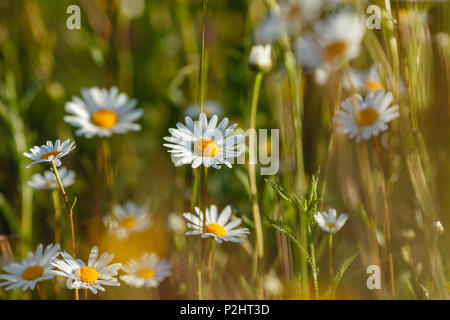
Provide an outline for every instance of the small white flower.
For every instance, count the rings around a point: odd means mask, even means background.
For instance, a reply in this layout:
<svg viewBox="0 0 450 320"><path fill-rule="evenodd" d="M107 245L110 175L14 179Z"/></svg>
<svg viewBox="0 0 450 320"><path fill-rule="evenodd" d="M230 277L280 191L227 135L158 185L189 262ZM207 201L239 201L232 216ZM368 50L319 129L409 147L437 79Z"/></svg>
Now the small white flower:
<svg viewBox="0 0 450 320"><path fill-rule="evenodd" d="M337 123L337 131L349 135L350 139L355 137L358 143L361 139L368 140L373 136L377 136L381 132L387 130L389 122L399 117L398 106L391 106L393 99L392 92L385 93L381 88L375 92L370 92L364 100L359 94L356 94L341 103L343 110L337 110L333 121Z"/></svg>
<svg viewBox="0 0 450 320"><path fill-rule="evenodd" d="M223 116L224 110L223 106L219 103L215 101L209 100L205 100L203 104L203 113L205 113L208 118L209 118L215 115L219 116ZM201 111L200 105L197 103L193 103L186 108L184 112L184 115L192 118L198 118L200 114L200 109Z"/></svg>
<svg viewBox="0 0 450 320"><path fill-rule="evenodd" d="M442 234L444 232L444 228L440 221L438 220L433 222L433 225L438 235Z"/></svg>
<svg viewBox="0 0 450 320"><path fill-rule="evenodd" d="M167 224L168 229L176 233L182 233L184 232L186 227L185 224L184 220L181 216L181 215L174 213L170 213L168 217Z"/></svg>
<svg viewBox="0 0 450 320"><path fill-rule="evenodd" d="M81 259L74 259L71 255L66 252L61 252L62 259L55 258L49 263L60 270L52 270L51 272L56 275L62 276L67 278L67 282L66 282L68 289L89 289L94 295L99 291L97 290L104 291L103 285L116 286L120 286L120 284L115 277L122 266L121 263L110 264L114 256L113 254L103 253L98 259L98 248L94 246L91 250L87 266Z"/></svg>
<svg viewBox="0 0 450 320"><path fill-rule="evenodd" d="M205 232L203 232L203 212L197 207L194 208L196 215L189 213L184 213L183 215L188 221L188 227L193 230L185 232L186 235L201 235L202 238L213 237L218 243L222 243L223 241L227 241L239 243L243 243L243 241L239 238L246 237L250 232L248 228L235 228L243 221L239 218L235 219L229 222L232 212L231 208L229 205L224 208L222 212L218 216L218 211L216 205L212 205L206 209L206 213Z"/></svg>
<svg viewBox="0 0 450 320"><path fill-rule="evenodd" d="M166 147L170 148L169 152L172 153L173 161L176 167L191 163L192 168L196 168L203 164L206 167L212 167L220 170L222 163L231 168L232 164L227 159L237 157L242 151L237 151L238 145L244 138L241 134L233 134L237 124L234 124L227 128L228 120L226 117L217 125L218 118L215 114L208 123L205 113L201 113L199 117L199 121L194 122L189 116L185 118L185 124L177 123L177 129L173 128L168 129L172 136L163 138L170 143L162 144Z"/></svg>
<svg viewBox="0 0 450 320"><path fill-rule="evenodd" d="M119 205L115 205L113 209L114 217L108 216L104 218L104 223L109 229L108 234L113 235L120 240L124 240L128 238L131 233L135 233L142 232L148 229L151 225L151 218L148 212L148 208L144 206L140 206L131 201L127 201L123 207Z"/></svg>
<svg viewBox="0 0 450 320"><path fill-rule="evenodd" d="M280 296L283 290L283 286L280 280L274 272L270 272L264 276L264 282L263 284L265 293L269 296L273 297L277 297Z"/></svg>
<svg viewBox="0 0 450 320"><path fill-rule="evenodd" d="M0 274L0 279L5 281L0 283L0 286L7 286L5 290L15 290L21 287L23 291L29 289L34 290L37 282L51 279L56 276L50 272L53 267L49 262L56 256L59 249L59 244L54 245L52 244L48 245L43 252L43 245L39 243L35 253L29 251L27 258L23 259L21 263L12 263L3 267L3 270L8 274Z"/></svg>
<svg viewBox="0 0 450 320"><path fill-rule="evenodd" d="M350 68L349 75L344 75L343 80L343 87L348 91L352 90L352 86L356 92L364 93L368 93L372 91L375 91L379 89L385 89L383 84L381 80L376 66L372 65L368 71L360 71L353 69L355 68Z"/></svg>
<svg viewBox="0 0 450 320"><path fill-rule="evenodd" d="M334 233L338 231L343 227L346 222L348 218L348 214L342 213L337 219L337 214L335 209L330 208L328 211L328 215L326 212L317 212L314 217L319 226L325 231L330 233Z"/></svg>
<svg viewBox="0 0 450 320"><path fill-rule="evenodd" d="M359 54L361 42L363 38L365 30L365 26L363 21L357 14L347 11L341 11L336 14L330 15L323 20L316 22L314 26L314 34L306 33L296 41L295 48L297 59L305 68L318 69L319 78L318 76L319 84L323 84L327 78L329 73L339 67L347 61L355 59Z"/></svg>
<svg viewBox="0 0 450 320"><path fill-rule="evenodd" d="M251 48L250 54L248 59L248 63L251 69L255 71L261 71L266 72L270 70L272 66L271 51L271 44L265 45L256 45Z"/></svg>
<svg viewBox="0 0 450 320"><path fill-rule="evenodd" d="M133 122L141 117L143 113L143 109L135 109L137 102L134 98L130 100L125 93L119 93L118 87L112 87L110 90L95 87L87 89L85 88L81 90L83 100L75 95L71 101L66 103L65 110L72 115L64 117L64 121L74 126L80 128L76 131L76 135L91 138L95 136L104 137L109 137L113 134L123 134L129 131L138 131L141 129L140 125Z"/></svg>
<svg viewBox="0 0 450 320"><path fill-rule="evenodd" d="M75 147L75 142L70 143L70 139L68 139L61 144L60 140L58 138L53 145L53 141L47 141L46 145L39 146L35 146L32 148L30 148L31 153L25 152L22 154L34 161L26 167L28 168L37 163L48 162L53 163L57 167L61 166L61 162L60 159L72 151Z"/></svg>
<svg viewBox="0 0 450 320"><path fill-rule="evenodd" d="M34 174L28 182L31 187L38 190L53 190L59 188L55 175L52 171L46 170L43 175L38 173ZM59 176L62 184L64 188L71 186L74 182L75 172L68 170L64 167L61 167L58 171Z"/></svg>
<svg viewBox="0 0 450 320"><path fill-rule="evenodd" d="M172 274L170 263L165 259L160 260L158 256L154 253L144 253L139 259L132 259L122 268L127 274L120 276L120 279L129 285L135 287L140 287L144 286L146 288L158 287L159 285L164 279Z"/></svg>

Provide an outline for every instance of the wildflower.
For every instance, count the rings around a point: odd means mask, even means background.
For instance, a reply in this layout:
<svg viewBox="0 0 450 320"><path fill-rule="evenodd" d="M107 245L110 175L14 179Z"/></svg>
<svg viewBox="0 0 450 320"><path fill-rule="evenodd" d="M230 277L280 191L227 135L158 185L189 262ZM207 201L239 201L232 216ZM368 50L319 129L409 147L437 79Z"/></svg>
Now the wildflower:
<svg viewBox="0 0 450 320"><path fill-rule="evenodd" d="M391 92L386 93L380 89L375 92L370 92L364 100L359 94L356 94L341 103L343 110L337 110L333 121L338 124L337 130L342 133L348 134L351 139L355 137L358 143L361 139L368 140L373 136L377 136L381 132L387 130L389 122L399 117L398 106L390 106L393 100Z"/></svg>
<svg viewBox="0 0 450 320"><path fill-rule="evenodd" d="M203 164L206 167L212 167L220 170L222 163L231 168L232 164L226 159L237 157L243 151L237 151L237 144L244 139L242 135L238 134L232 134L237 124L234 124L227 128L228 119L224 118L216 128L218 118L215 114L208 123L205 113L201 113L199 117L199 121L194 122L189 116L185 118L186 125L181 123L177 123L177 129L173 128L168 129L172 136L163 138L170 143L162 144L166 147L170 148L169 152L173 154L173 161L176 167L187 164L191 164L192 168L196 168Z"/></svg>
<svg viewBox="0 0 450 320"><path fill-rule="evenodd" d="M140 287L144 286L145 288L158 287L161 282L167 277L171 275L171 264L165 259L160 260L158 256L154 253L144 253L139 259L132 259L122 268L127 274L120 276L120 279L131 286L136 287Z"/></svg>
<svg viewBox="0 0 450 320"><path fill-rule="evenodd" d="M59 188L56 178L55 174L50 170L46 170L43 175L37 173L32 176L28 183L32 188L39 190L53 190ZM58 171L62 184L64 188L71 186L74 182L75 172L68 170L64 167L61 167Z"/></svg>
<svg viewBox="0 0 450 320"><path fill-rule="evenodd" d="M343 227L346 222L348 218L348 214L342 213L337 219L337 214L335 209L330 208L328 211L328 215L326 212L317 212L314 216L315 219L319 226L325 231L330 233L334 233L338 231Z"/></svg>
<svg viewBox="0 0 450 320"><path fill-rule="evenodd" d="M46 145L39 146L35 146L32 148L30 148L31 153L25 152L22 154L34 161L26 167L28 168L37 163L47 162L52 163L57 167L61 166L61 162L60 159L72 151L75 147L75 142L70 143L70 139L68 139L61 144L58 138L53 145L53 141L47 141Z"/></svg>
<svg viewBox="0 0 450 320"><path fill-rule="evenodd" d="M49 244L43 252L43 245L39 244L35 252L29 252L27 258L23 259L21 263L12 263L3 267L3 270L8 274L0 274L0 279L4 280L6 281L0 283L0 286L7 286L5 290L15 290L21 287L24 292L28 289L34 290L37 283L38 282L51 279L56 276L50 272L53 267L49 262L56 256L59 249L59 244Z"/></svg>
<svg viewBox="0 0 450 320"><path fill-rule="evenodd" d="M183 233L185 230L185 225L184 221L180 215L175 213L170 213L168 217L167 224L168 229L176 233Z"/></svg>
<svg viewBox="0 0 450 320"><path fill-rule="evenodd" d="M265 45L257 45L252 47L248 60L249 67L253 70L257 72L266 72L270 70L272 66L271 53L271 44Z"/></svg>
<svg viewBox="0 0 450 320"><path fill-rule="evenodd" d="M257 37L262 43L273 42L277 40L286 32L288 36L294 36L300 31L303 26L312 21L319 15L322 3L322 0L288 0L280 3L280 14L277 15L272 13L265 20L256 30Z"/></svg>
<svg viewBox="0 0 450 320"><path fill-rule="evenodd" d="M434 220L433 225L435 229L437 234L440 235L444 232L444 228L440 221L438 220L439 221L435 221Z"/></svg>
<svg viewBox="0 0 450 320"><path fill-rule="evenodd" d="M314 69L317 83L322 84L327 81L329 73L342 65L342 64L355 58L359 55L360 47L365 30L365 26L362 20L354 13L347 11L342 11L328 17L324 20L316 22L314 26L314 33L307 33L298 39L295 44L297 60L307 68Z"/></svg>
<svg viewBox="0 0 450 320"><path fill-rule="evenodd" d="M115 205L113 209L114 217L107 216L104 220L104 224L109 227L108 233L115 236L118 240L124 240L128 238L131 233L136 233L144 231L151 226L151 222L150 215L148 212L148 207L140 206L131 201L127 201L123 207L119 205Z"/></svg>
<svg viewBox="0 0 450 320"><path fill-rule="evenodd" d="M72 97L72 101L66 103L65 110L72 115L64 116L64 121L74 126L79 128L75 134L79 136L84 135L87 139L94 136L105 137L109 137L113 134L123 134L129 131L140 131L140 125L132 122L142 117L143 109L135 109L137 102L134 98L130 100L125 93L119 93L117 86L110 89L110 90L94 87L87 89L81 89L82 99L76 96Z"/></svg>
<svg viewBox="0 0 450 320"><path fill-rule="evenodd" d="M223 241L227 241L239 243L244 243L240 238L245 237L249 234L249 228L240 228L234 229L243 221L239 218L235 219L229 222L232 212L231 207L227 205L219 215L216 205L211 205L209 209L207 207L206 211L205 232L203 232L203 212L197 207L194 208L196 215L189 213L184 213L183 216L189 221L188 226L191 230L184 233L187 235L201 235L202 238L213 237L218 243L222 243Z"/></svg>
<svg viewBox="0 0 450 320"><path fill-rule="evenodd" d="M91 250L87 266L81 259L75 259L66 252L60 253L63 259L55 258L49 263L60 270L51 270L53 274L68 278L66 284L69 289L89 289L94 295L99 291L97 290L104 291L103 285L114 286L120 286L120 284L115 277L122 266L121 263L110 264L114 256L113 254L103 253L98 260L98 248L94 246Z"/></svg>
<svg viewBox="0 0 450 320"><path fill-rule="evenodd" d="M353 88L358 92L366 93L380 89L385 89L383 83L382 83L376 66L372 65L368 71L360 71L350 68L349 76L345 76L343 80L343 87L349 91Z"/></svg>
<svg viewBox="0 0 450 320"><path fill-rule="evenodd" d="M272 297L276 297L280 296L283 290L283 286L281 282L277 276L274 272L270 272L264 276L264 280L263 284L265 293L269 296Z"/></svg>

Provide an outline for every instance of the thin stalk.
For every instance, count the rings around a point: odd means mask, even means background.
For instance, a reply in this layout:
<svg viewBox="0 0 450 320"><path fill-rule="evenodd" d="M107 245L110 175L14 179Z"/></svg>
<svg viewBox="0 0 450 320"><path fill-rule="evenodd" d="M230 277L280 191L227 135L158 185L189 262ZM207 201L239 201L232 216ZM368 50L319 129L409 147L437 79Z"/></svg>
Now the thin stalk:
<svg viewBox="0 0 450 320"><path fill-rule="evenodd" d="M206 221L207 199L207 168L205 165L204 168L200 168L201 177L200 175L201 199L201 209L203 214L202 225L202 232L205 233L206 231ZM202 286L199 289L199 298L201 300L200 293L203 293L203 283L204 271L206 260L206 246L205 241L201 240L201 262L199 280L199 286Z"/></svg>
<svg viewBox="0 0 450 320"><path fill-rule="evenodd" d="M109 204L109 211L112 216L113 214L113 207L114 199L113 195L114 179L114 175L112 166L111 153L110 140L102 137L101 141L102 149L102 153L104 165L105 173L105 178L107 187L107 191Z"/></svg>
<svg viewBox="0 0 450 320"><path fill-rule="evenodd" d="M209 253L208 258L208 275L209 273L208 282L208 286L209 296L212 297L211 290L212 288L213 272L215 261L216 246L216 242L215 239L212 239L212 244L211 244Z"/></svg>
<svg viewBox="0 0 450 320"><path fill-rule="evenodd" d="M252 201L252 209L256 235L258 256L260 260L263 258L264 250L262 227L258 198L258 194L256 178L256 154L254 156L250 155L248 170L251 197ZM249 139L249 149L251 153L256 153L257 147L256 144L256 117L259 94L263 76L263 72L258 72L255 78L250 111L250 121L249 128L251 132L255 134L250 134Z"/></svg>
<svg viewBox="0 0 450 320"><path fill-rule="evenodd" d="M332 247L333 237L333 233L331 233L330 232L328 241L329 249L329 272L330 282L334 281L333 280L333 262Z"/></svg>
<svg viewBox="0 0 450 320"><path fill-rule="evenodd" d="M319 290L318 279L318 275L315 257L315 248L313 243L311 241L310 246L310 252L312 268L312 274L314 290L316 300L320 299L319 298Z"/></svg>
<svg viewBox="0 0 450 320"><path fill-rule="evenodd" d="M206 55L205 40L206 18L207 6L208 0L203 0L203 12L202 35L202 42L201 55L200 76L199 97L199 101L201 113L203 113L203 106L205 97L206 85Z"/></svg>
<svg viewBox="0 0 450 320"><path fill-rule="evenodd" d="M393 258L392 250L391 245L391 217L389 204L387 192L386 187L386 182L385 173L383 165L383 160L381 147L377 136L373 138L376 149L381 171L382 173L381 189L383 197L384 224L384 228L386 241L386 248L388 253L389 271L390 277L391 291L392 297L395 297L395 280Z"/></svg>
<svg viewBox="0 0 450 320"><path fill-rule="evenodd" d="M61 208L60 203L59 192L57 189L53 189L55 190L52 190L52 198L54 210L54 243L60 243L61 239Z"/></svg>
<svg viewBox="0 0 450 320"><path fill-rule="evenodd" d="M72 207L69 202L69 200L61 181L58 172L57 168L53 162L51 162L51 168L53 172L55 175L57 181L67 209L69 217L71 236L72 254L73 258L76 258L75 236ZM78 289L75 289L75 299L79 301L78 290Z"/></svg>

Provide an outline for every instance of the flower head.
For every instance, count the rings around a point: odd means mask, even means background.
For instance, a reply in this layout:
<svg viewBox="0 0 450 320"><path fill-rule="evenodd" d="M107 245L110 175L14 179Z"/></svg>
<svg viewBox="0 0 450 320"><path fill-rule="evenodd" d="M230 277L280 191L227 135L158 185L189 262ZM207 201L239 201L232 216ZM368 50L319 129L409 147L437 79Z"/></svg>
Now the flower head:
<svg viewBox="0 0 450 320"><path fill-rule="evenodd" d="M342 133L348 134L351 139L355 137L358 143L361 139L368 140L373 136L377 136L380 132L384 131L388 128L387 123L399 117L398 106L391 106L393 99L391 92L386 93L380 89L375 92L370 92L364 100L358 93L354 95L341 103L343 110L337 110L333 120L338 125L337 130Z"/></svg>
<svg viewBox="0 0 450 320"><path fill-rule="evenodd" d="M54 173L50 170L46 170L43 175L38 173L34 174L28 182L31 187L38 190L50 190L59 189L58 184ZM75 172L68 170L64 167L61 167L58 171L59 176L62 184L64 188L71 186L74 182Z"/></svg>
<svg viewBox="0 0 450 320"><path fill-rule="evenodd" d="M123 134L129 131L140 131L140 125L133 122L141 117L143 113L143 109L135 109L137 101L133 99L130 100L125 93L119 93L118 87L112 87L110 90L95 87L87 89L85 88L81 90L82 95L82 99L76 96L72 97L72 101L66 103L65 110L72 115L66 116L63 119L68 123L79 128L75 134L79 136L83 135L88 138L96 136L103 137L109 137L113 134Z"/></svg>
<svg viewBox="0 0 450 320"><path fill-rule="evenodd" d="M233 133L237 124L234 124L227 128L228 123L228 119L224 118L217 126L218 117L214 114L208 123L205 113L201 113L199 117L199 121L194 122L190 117L185 117L185 124L177 123L177 129L173 128L168 129L172 135L163 139L170 143L162 144L169 148L169 152L172 153L173 159L175 166L179 166L187 164L191 164L192 168L196 168L203 164L206 167L212 167L220 170L222 163L231 168L232 164L226 159L237 157L242 151L237 150L237 144L244 139L242 135Z"/></svg>
<svg viewBox="0 0 450 320"><path fill-rule="evenodd" d="M154 253L144 253L139 259L132 259L122 268L127 274L120 276L120 279L131 286L136 287L140 287L144 286L145 288L158 287L161 282L167 277L171 275L171 264L165 259L160 260L158 256Z"/></svg>
<svg viewBox="0 0 450 320"><path fill-rule="evenodd" d="M343 87L349 91L353 88L358 92L363 93L368 93L372 91L376 91L379 89L385 89L383 84L381 80L376 66L372 65L368 71L360 71L350 68L349 75L344 76L343 81Z"/></svg>
<svg viewBox="0 0 450 320"><path fill-rule="evenodd" d="M61 162L60 159L72 151L75 147L75 142L70 143L70 139L68 139L61 144L60 140L58 138L53 145L53 141L47 141L46 145L39 146L35 146L32 148L30 148L31 153L25 152L22 154L34 161L26 167L28 168L37 163L46 162L53 163L57 167L61 166Z"/></svg>
<svg viewBox="0 0 450 320"><path fill-rule="evenodd" d="M15 290L21 287L23 291L29 289L34 290L37 282L51 279L56 276L50 272L53 267L49 262L56 256L59 249L59 244L50 244L43 251L43 245L39 244L35 252L29 252L27 258L23 259L21 263L12 263L3 267L3 270L8 274L0 274L0 279L5 281L0 283L0 286L7 286L5 290Z"/></svg>
<svg viewBox="0 0 450 320"><path fill-rule="evenodd" d="M151 226L151 220L150 215L148 212L148 207L140 206L131 201L127 201L123 207L119 205L115 205L113 209L114 217L107 216L104 220L105 225L109 228L109 234L114 236L120 240L124 240L128 238L131 233L143 232Z"/></svg>
<svg viewBox="0 0 450 320"><path fill-rule="evenodd" d="M360 47L365 31L365 26L362 19L354 13L347 11L342 11L328 16L323 20L316 22L314 26L314 34L306 33L296 41L295 47L298 61L307 68L315 69L316 82L322 84L327 81L329 73L340 66L347 61L353 60L359 55Z"/></svg>
<svg viewBox="0 0 450 320"><path fill-rule="evenodd" d="M265 45L257 45L252 47L250 53L248 60L248 63L251 69L255 71L259 71L266 72L270 70L272 66L271 51L271 44Z"/></svg>
<svg viewBox="0 0 450 320"><path fill-rule="evenodd" d="M337 219L337 215L336 210L332 208L328 210L328 214L325 212L317 212L314 216L315 219L319 226L325 231L330 233L334 233L340 230L344 225L348 218L348 214L342 213Z"/></svg>
<svg viewBox="0 0 450 320"><path fill-rule="evenodd" d="M91 250L87 266L81 259L74 259L71 255L66 252L61 252L62 259L55 258L49 263L60 270L52 270L51 272L56 275L62 276L67 278L66 284L69 289L89 289L94 295L99 291L97 290L104 291L103 285L116 286L120 286L120 284L115 277L122 266L121 263L110 264L114 256L113 254L103 253L98 259L98 248L94 246Z"/></svg>
<svg viewBox="0 0 450 320"><path fill-rule="evenodd" d="M188 226L191 230L184 233L187 235L201 235L202 238L213 237L218 243L222 243L223 241L227 241L239 243L244 243L240 238L247 237L249 230L248 228L235 228L243 221L239 218L229 221L232 213L231 207L227 205L219 215L216 205L212 205L206 209L206 213L205 232L203 232L203 212L197 207L194 208L196 215L189 213L184 213L183 216L189 221Z"/></svg>

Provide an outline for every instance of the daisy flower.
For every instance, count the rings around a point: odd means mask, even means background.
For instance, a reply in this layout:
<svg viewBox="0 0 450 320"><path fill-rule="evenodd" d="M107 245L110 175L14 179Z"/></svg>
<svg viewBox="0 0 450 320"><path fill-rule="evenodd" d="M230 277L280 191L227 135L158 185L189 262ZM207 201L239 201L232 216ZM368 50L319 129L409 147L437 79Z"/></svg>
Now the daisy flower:
<svg viewBox="0 0 450 320"><path fill-rule="evenodd" d="M72 115L64 116L64 121L74 126L80 128L76 131L76 135L91 138L95 136L104 137L109 137L113 134L123 134L129 131L140 131L140 125L132 122L142 117L143 109L135 109L137 102L134 98L130 100L125 93L119 93L118 87L112 87L110 90L94 87L87 89L81 89L82 99L74 95L71 101L66 103L65 110Z"/></svg>
<svg viewBox="0 0 450 320"><path fill-rule="evenodd" d="M170 148L169 152L172 153L174 163L176 167L187 164L191 164L192 168L196 168L203 164L206 167L212 167L220 170L222 163L231 168L232 166L228 159L236 157L243 151L237 151L238 145L244 138L241 134L232 134L237 124L234 124L227 128L228 120L226 117L217 125L218 118L215 114L208 123L205 113L201 113L199 117L199 121L194 122L189 116L185 118L185 124L177 123L177 129L173 128L168 129L172 135L163 139L170 143L162 144L166 147Z"/></svg>
<svg viewBox="0 0 450 320"><path fill-rule="evenodd" d="M70 142L70 139L68 139L61 144L60 140L58 138L53 145L53 141L47 141L46 145L39 146L35 146L32 148L30 148L30 153L24 151L23 155L34 161L26 167L28 168L35 164L45 162L53 163L57 167L61 166L61 162L60 159L72 151L75 147L75 142Z"/></svg>
<svg viewBox="0 0 450 320"><path fill-rule="evenodd" d="M50 272L53 267L49 262L56 256L59 249L59 244L49 244L43 251L43 245L39 244L35 252L29 252L27 258L23 259L21 263L12 263L3 267L3 270L8 274L0 274L0 279L6 281L0 282L0 286L7 286L5 290L15 290L21 287L24 292L28 289L34 290L37 282L51 279L56 276Z"/></svg>
<svg viewBox="0 0 450 320"><path fill-rule="evenodd" d="M348 218L348 214L342 213L337 219L337 214L335 209L330 208L328 211L328 215L326 212L317 212L314 216L315 219L319 226L325 231L330 233L334 233L338 231L343 227L346 222Z"/></svg>
<svg viewBox="0 0 450 320"><path fill-rule="evenodd" d="M196 215L189 213L184 213L183 216L189 221L188 226L191 230L184 233L187 235L201 235L202 238L213 237L218 243L222 243L223 241L227 241L239 243L244 243L240 238L246 237L250 232L248 228L235 228L243 221L239 218L229 221L232 214L231 206L227 205L219 215L216 205L211 205L209 209L206 209L206 217L205 232L203 232L203 212L197 207L194 208Z"/></svg>
<svg viewBox="0 0 450 320"><path fill-rule="evenodd" d="M81 259L74 259L71 255L66 252L61 252L62 259L55 258L49 263L59 270L52 270L51 272L56 275L62 276L67 278L67 282L66 282L68 289L89 289L94 295L99 291L97 290L104 291L103 285L114 286L120 286L120 284L115 277L122 266L121 263L110 264L114 256L113 254L103 253L98 259L98 248L94 246L91 250L87 266Z"/></svg>
<svg viewBox="0 0 450 320"><path fill-rule="evenodd" d="M337 131L349 135L350 139L356 137L356 141L367 140L373 136L377 136L381 132L387 130L389 122L399 117L398 106L391 106L393 99L392 92L385 93L381 88L375 92L370 92L364 100L359 94L356 94L341 103L343 110L337 110L333 121L337 123Z"/></svg>
<svg viewBox="0 0 450 320"><path fill-rule="evenodd" d="M144 286L146 288L158 287L161 282L167 277L171 275L171 264L165 259L160 260L158 256L154 253L149 254L146 251L139 259L131 259L123 268L126 274L120 276L120 279L129 285L135 287L140 287Z"/></svg>
<svg viewBox="0 0 450 320"><path fill-rule="evenodd" d="M104 220L104 224L109 228L109 235L113 235L120 240L124 240L128 238L131 233L135 233L142 232L149 228L151 224L150 214L148 212L148 207L140 206L131 201L127 201L123 207L119 205L115 205L113 209L114 217L107 216Z"/></svg>
<svg viewBox="0 0 450 320"><path fill-rule="evenodd" d="M360 47L365 31L365 26L363 21L357 14L347 11L341 11L336 14L330 15L323 20L316 22L314 26L314 34L307 33L296 41L295 46L298 61L307 68L315 69L316 81L320 84L325 83L328 78L328 74L333 70L341 66L344 62L352 60L359 55Z"/></svg>
<svg viewBox="0 0 450 320"><path fill-rule="evenodd" d="M37 173L32 176L28 183L32 188L39 190L53 190L59 188L55 175L52 171L46 170L43 175ZM61 167L58 171L62 184L64 188L71 186L74 182L75 172L68 170L64 167Z"/></svg>
<svg viewBox="0 0 450 320"><path fill-rule="evenodd" d="M350 67L349 75L345 75L343 79L343 87L348 91L352 90L352 86L357 92L367 93L371 91L375 91L379 89L385 89L383 84L381 80L376 66L372 65L368 71L360 71Z"/></svg>
<svg viewBox="0 0 450 320"><path fill-rule="evenodd" d="M252 70L266 72L270 70L272 66L271 51L271 44L265 45L256 45L252 47L248 59L248 64Z"/></svg>

